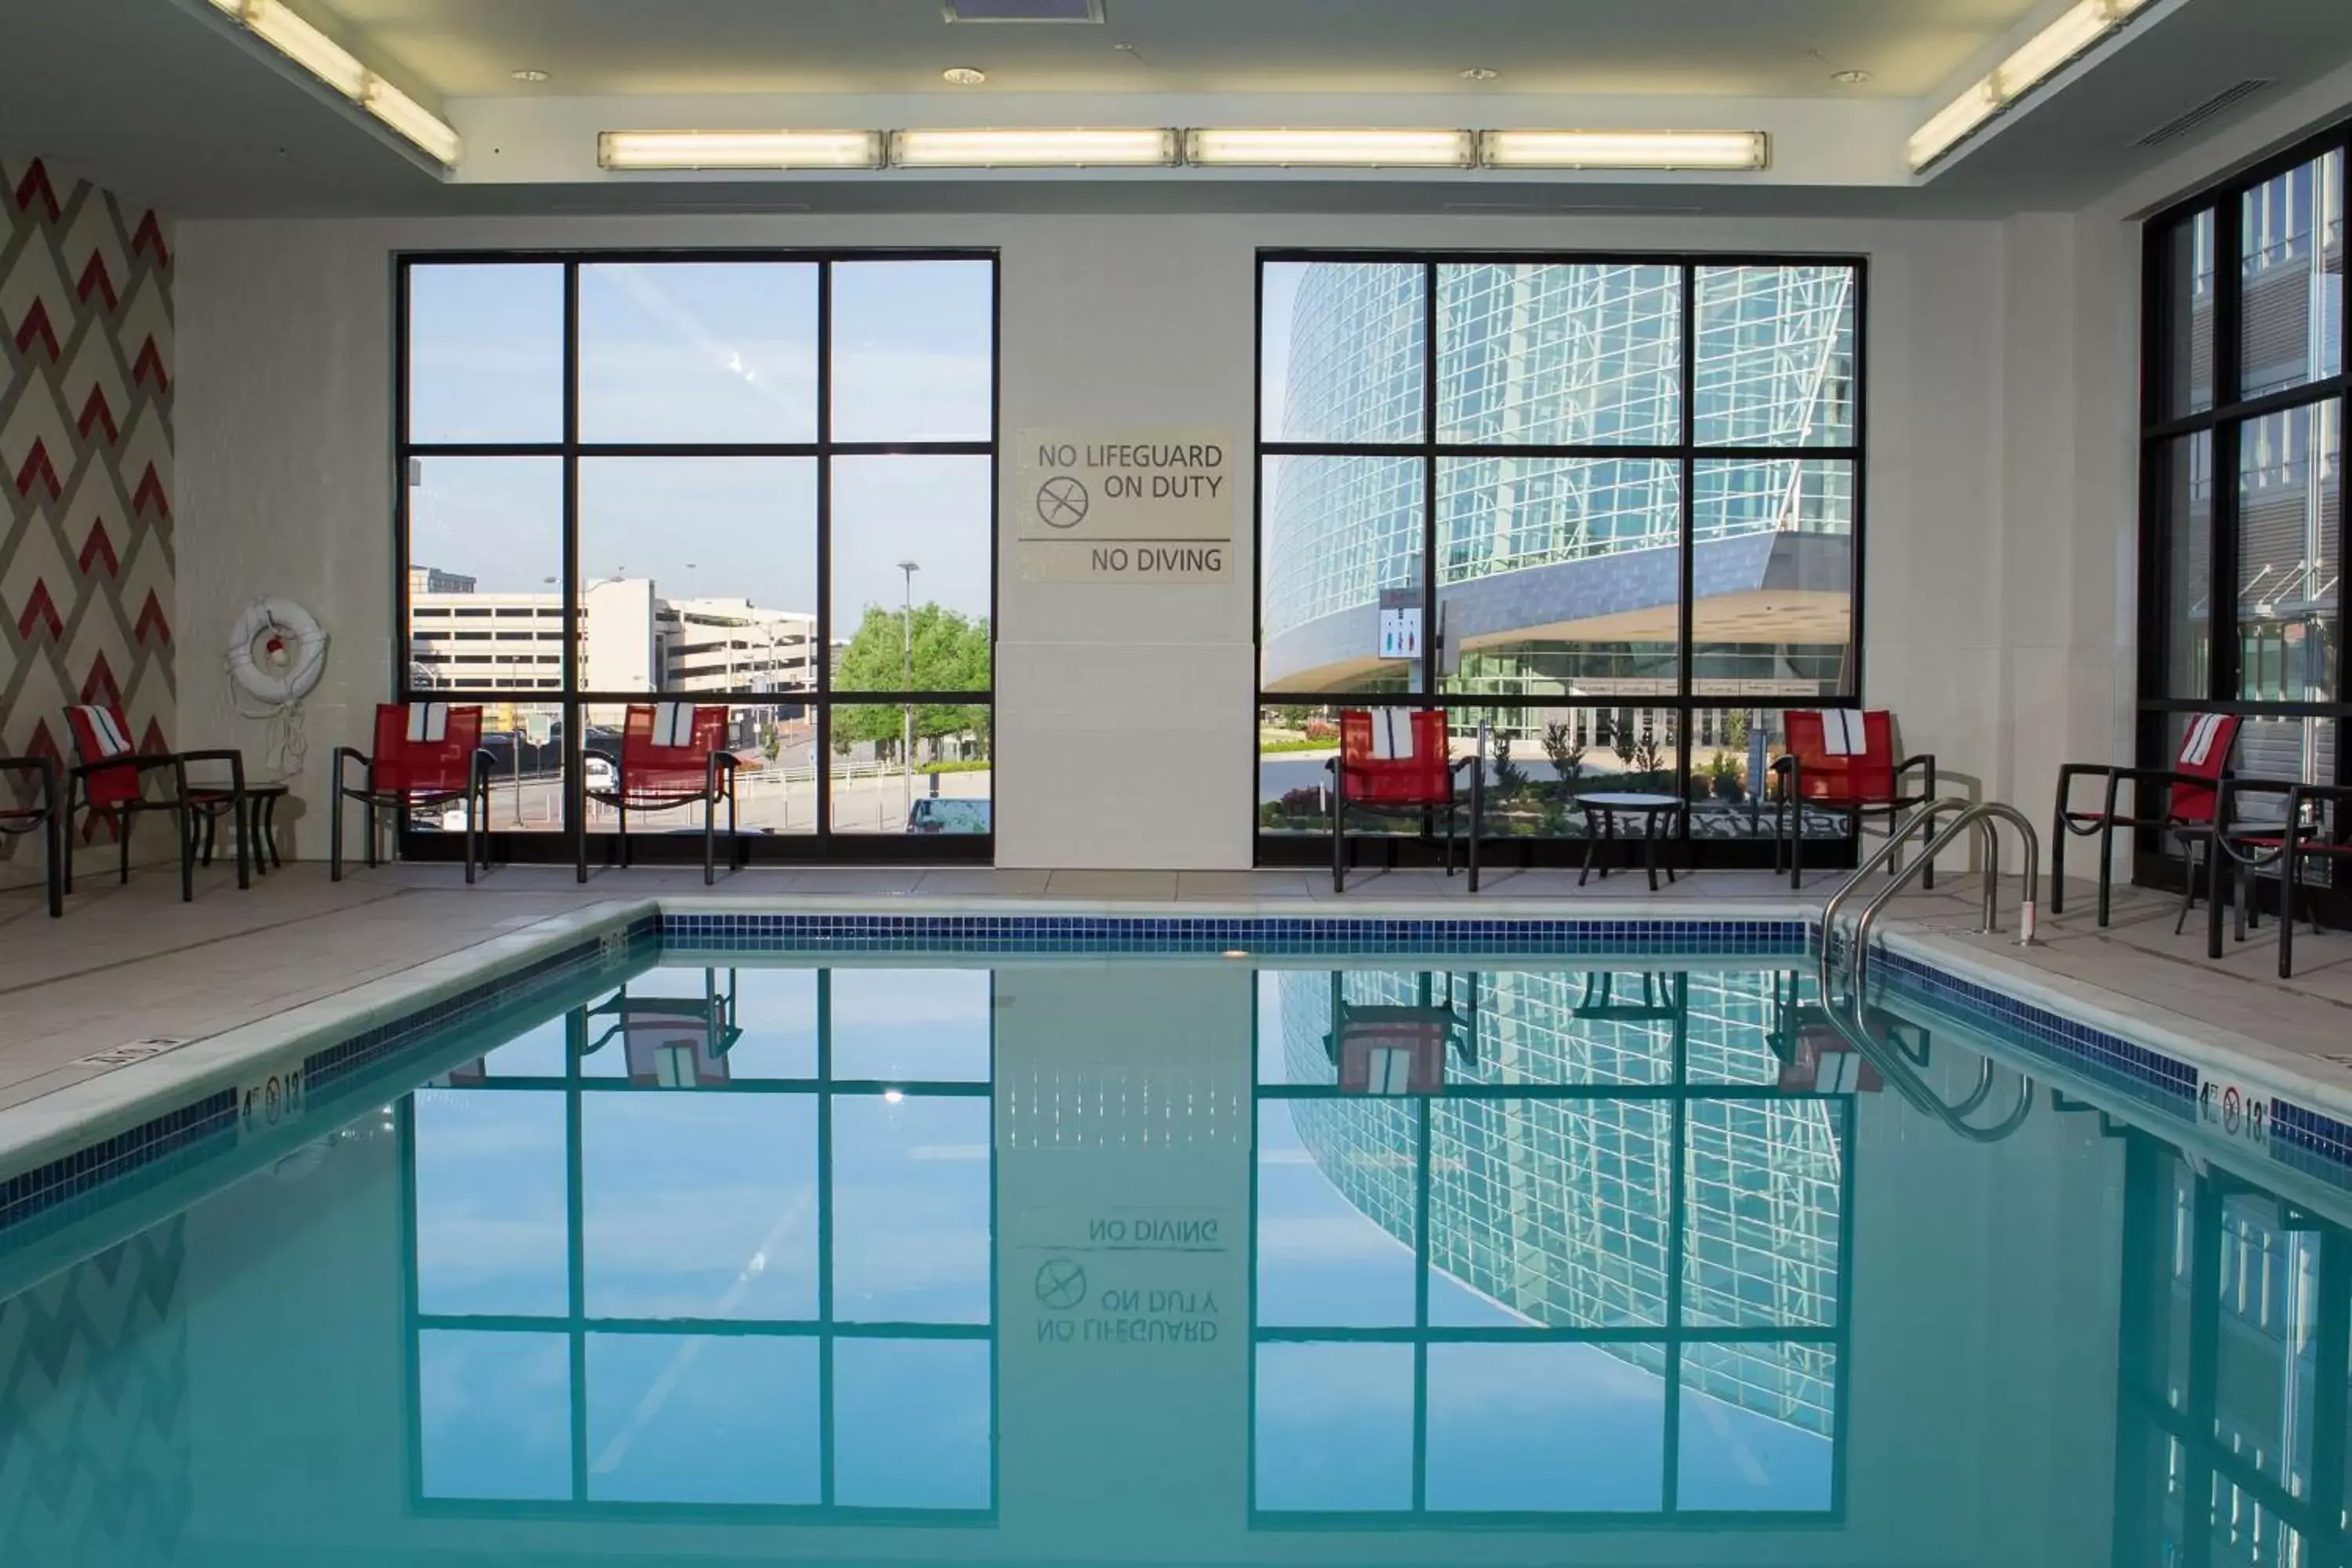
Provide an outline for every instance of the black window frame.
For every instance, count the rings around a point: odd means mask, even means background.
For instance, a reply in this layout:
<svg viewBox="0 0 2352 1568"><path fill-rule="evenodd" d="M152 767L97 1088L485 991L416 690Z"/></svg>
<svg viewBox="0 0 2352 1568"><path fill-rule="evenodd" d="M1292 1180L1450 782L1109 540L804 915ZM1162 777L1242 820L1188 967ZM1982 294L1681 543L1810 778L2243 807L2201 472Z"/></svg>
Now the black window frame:
<svg viewBox="0 0 2352 1568"><path fill-rule="evenodd" d="M2261 700L2240 698L2244 630L2239 612L2242 432L2257 420L2337 402L2339 439L2352 404L2352 330L2339 314L2336 374L2250 397L2241 395L2244 329L2242 218L2244 196L2279 176L2336 152L2343 181L2352 185L2352 118L2216 180L2147 218L2142 226L2138 451L2138 647L2136 689L2137 763L2154 769L2172 766L2177 742L2171 730L2178 715L2219 711L2250 720L2301 718L2331 719L2336 729L2334 784L2352 782L2344 740L2352 725L2352 659L2345 647L2339 609L2332 701ZM2174 484L2166 460L2173 442L2202 435L2209 440L2205 691L2193 697L2171 695ZM2210 212L2212 224L2213 289L2205 318L2212 383L2205 408L2169 413L2168 393L2182 351L2168 334L2167 309L2178 279L2169 246L2179 229ZM2134 880L2179 889L2181 875L2179 848L2158 831L2146 828L2135 836ZM2352 910L2352 889L2317 890L2322 908L2340 919ZM2352 191L2338 191L2338 218Z"/></svg>
<svg viewBox="0 0 2352 1568"><path fill-rule="evenodd" d="M1664 978L1664 1007L1627 1006L1608 1026L1663 1033L1670 1072L1655 1082L1524 1081L1457 1076L1450 1059L1442 1083L1400 1094L1376 1094L1328 1082L1268 1081L1260 1064L1269 1021L1261 991L1253 991L1250 1209L1250 1406L1248 1514L1251 1530L1339 1531L1372 1528L1645 1528L1781 1529L1843 1525L1846 1519L1851 1405L1858 1109L1856 1093L1694 1078L1690 1067L1691 975L1682 972ZM1432 1244L1432 1196L1437 1110L1443 1105L1662 1107L1668 1184L1667 1252L1658 1322L1605 1326L1454 1327L1432 1322L1429 1302L1432 1272L1441 1268ZM1433 1509L1428 1502L1429 1354L1432 1345L1658 1345L1664 1351L1659 1507L1642 1510ZM1258 1152L1268 1106L1302 1102L1387 1107L1412 1117L1414 1319L1412 1324L1382 1327L1262 1323L1258 1319L1263 1238ZM1839 1152L1834 1308L1828 1321L1731 1325L1689 1322L1686 1289L1696 1273L1688 1258L1693 1106L1783 1105L1820 1103L1833 1120L1832 1139ZM1405 1345L1412 1351L1412 1479L1408 1508L1354 1510L1266 1509L1259 1501L1257 1396L1259 1352L1274 1345ZM1825 1508L1768 1510L1686 1507L1680 1497L1681 1421L1688 1350L1737 1345L1819 1346L1831 1357L1831 1493ZM1429 1006L1443 973L1444 1009L1467 995L1473 1028L1491 971L1419 971L1419 1001ZM1772 1005L1801 1012L1810 976L1759 965L1770 973ZM1328 972L1336 1001L1346 977L1362 971ZM1592 982L1615 976L1597 970L1583 975L1590 996ZM1613 1011L1605 1002L1583 1016L1602 1018Z"/></svg>
<svg viewBox="0 0 2352 1568"><path fill-rule="evenodd" d="M520 862L569 863L574 826L584 819L584 721L587 710L649 700L658 693L597 691L579 685L581 469L583 458L806 458L815 464L815 618L813 689L794 695L811 709L814 721L816 821L810 833L746 833L741 840L747 863L993 863L994 834L892 834L833 826L832 721L835 707L950 705L987 709L992 762L998 753L995 677L1002 572L997 547L1003 401L1003 262L994 247L412 249L394 253L394 433L392 702L418 698L410 675L409 472L412 458L529 458L558 459L562 468L562 613L566 628L559 689L434 688L432 700L524 702L563 709L563 824L558 831L490 829L489 854ZM814 265L817 268L814 439L765 443L589 442L580 439L581 268L586 265ZM976 691L835 690L832 666L832 463L835 458L955 456L988 458L990 684ZM977 440L848 441L833 439L833 268L837 263L982 261L991 268L989 437ZM416 268L437 266L560 266L563 268L562 433L552 442L435 443L412 440L410 423L411 279ZM699 862L701 836L663 831L676 823L655 817L652 830L629 834L630 858L651 863ZM461 836L417 830L403 816L398 831L400 855L417 860L456 860L463 855ZM619 865L622 836L591 826L586 834L591 866ZM776 693L693 692L697 700L773 702Z"/></svg>
<svg viewBox="0 0 2352 1568"><path fill-rule="evenodd" d="M1426 605L1444 591L1439 571L1438 468L1443 459L1504 455L1528 458L1671 460L1678 464L1679 593L1675 692L1603 705L1666 714L1674 725L1675 777L1689 778L1696 717L1719 710L1781 711L1863 708L1868 685L1864 638L1868 475L1870 257L1853 252L1262 247L1255 254L1253 350L1253 699L1249 795L1255 866L1320 866L1331 852L1322 835L1265 832L1259 818L1261 754L1255 736L1267 707L1427 708L1491 712L1564 708L1563 700L1441 691L1436 637L1425 635L1417 693L1267 691L1264 686L1266 458L1280 457L1387 457L1417 459L1422 465L1422 568ZM1440 440L1440 267L1477 265L1661 266L1679 270L1679 439L1671 445L1455 443ZM1852 474L1852 544L1846 689L1834 696L1711 695L1694 691L1696 466L1725 458L1848 462ZM1267 439L1264 425L1265 278L1268 265L1317 262L1422 268L1422 426L1417 441L1370 443ZM1843 267L1853 271L1853 436L1852 445L1698 444L1696 275L1701 268ZM1776 846L1771 836L1717 838L1690 834L1690 813L1678 813L1672 852L1678 866L1752 869L1774 865ZM1573 866L1585 855L1584 837L1483 837L1480 854L1487 865ZM1369 854L1391 864L1439 864L1444 847L1424 831L1419 837L1385 834ZM1851 834L1840 841L1807 840L1807 861L1825 868L1854 865L1857 840Z"/></svg>
<svg viewBox="0 0 2352 1568"><path fill-rule="evenodd" d="M485 1074L459 1082L449 1069L468 1062L478 1068L521 1031L509 1026L418 1088L453 1095L514 1093L563 1096L567 1306L562 1314L428 1312L422 1306L416 1113L414 1091L396 1101L394 1124L400 1171L407 1504L420 1516L727 1520L993 1527L1000 1504L1002 1469L997 1444L989 1446L989 1501L983 1508L845 1504L837 1500L835 1350L845 1340L938 1344L984 1342L988 1347L991 1434L1001 1429L996 1144L990 1142L988 1316L982 1320L862 1320L841 1316L836 1304L834 1105L839 1101L977 1100L992 1107L998 1082L996 971L989 972L989 1072L984 1079L884 1079L840 1076L834 1068L833 977L845 968L884 969L885 963L796 965L814 976L814 1076L739 1079L671 1089L583 1072L583 1060L601 1047L625 1048L596 1029L602 1006L652 975L688 975L696 966L638 965L563 1011L565 1068L560 1075ZM782 1096L814 1106L814 1167L817 1192L815 1316L797 1318L714 1318L591 1314L587 1309L584 1097L597 1095ZM820 1498L811 1503L636 1502L590 1496L587 1344L591 1336L627 1334L698 1338L814 1340L817 1354ZM571 1476L568 1498L509 1500L426 1494L422 1373L425 1336L436 1332L496 1333L565 1340ZM734 1019L740 966L701 965L714 1016Z"/></svg>

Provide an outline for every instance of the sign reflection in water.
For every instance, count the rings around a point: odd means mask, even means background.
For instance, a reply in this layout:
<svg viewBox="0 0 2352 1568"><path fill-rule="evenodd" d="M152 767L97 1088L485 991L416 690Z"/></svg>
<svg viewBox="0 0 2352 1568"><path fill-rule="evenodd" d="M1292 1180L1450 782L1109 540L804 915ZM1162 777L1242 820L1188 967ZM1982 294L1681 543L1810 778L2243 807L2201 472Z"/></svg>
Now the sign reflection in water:
<svg viewBox="0 0 2352 1568"><path fill-rule="evenodd" d="M1088 1431L1232 1450L1245 1418L1246 1457L1186 1506L1234 1530L1356 1531L1412 1516L1453 1525L1801 1524L1841 1533L1904 1503L1883 1457L1855 1450L1853 1278L1911 1216L1885 1210L1856 1243L1856 1136L1867 1125L1879 1181L1924 1195L1909 1166L2054 1181L2050 1203L2078 1216L2041 1237L2118 1284L2116 1307L2051 1302L2119 1384L2086 1417L2115 1435L2113 1468L2087 1450L2063 1487L2125 1562L2300 1563L2343 1556L2351 1207L2289 1202L2113 1115L2043 1091L2025 1121L2059 1163L2024 1169L2011 1142L1937 1163L1952 1143L1811 1028L1802 978L1776 972L1222 971L1255 995L1251 1137L1182 1140L1153 1157L1251 1173L1239 1309L1209 1253L1166 1264L1194 1319L1244 1331L1167 1347L1031 1347L1035 1320L1091 1310L1132 1266L1084 1252L1103 1193L1038 1153L1023 1196L995 1196L1013 1123L1010 1071L1036 1076L1004 987L1042 1007L1058 973L1041 963L1010 984L979 970L660 969L455 1071L401 1116L411 1209L414 1502L427 1512L887 1518L1012 1531L996 1494L1001 1458L1027 1471L1041 1506L1070 1457L995 1452L1000 1404L1066 1411L1086 1383L1160 1358L1207 1389L1246 1384L1214 1426L1112 1413ZM1105 1077L1086 1093L1085 1158L1134 1162L1161 1145L1183 1106L1217 1103L1233 1030L1202 1039L1181 1100L1150 1069ZM1927 1236L1875 1268L1884 1296L1861 1331L1878 1356L1917 1353L1916 1262L1956 1244L2000 1268L2028 1262L2026 1245ZM1866 1447L1882 1455L1986 1411L1885 1406ZM1185 1026L1100 1013L1071 1022L1071 1061L1108 1061L1127 1032ZM1217 1203L1173 1187L1144 1213L1182 1246L1202 1244ZM1966 1299L1939 1306L1949 1327L2036 1344ZM1979 1066L1966 1035L1937 1034L1934 1058L1965 1084ZM1045 1247L995 1296L1001 1257L1025 1238ZM1035 1424L1001 1427L1013 1447L1045 1442ZM1073 1542L1111 1524L1068 1515ZM2004 1408L2052 1413L2015 1388ZM1130 1114L1111 1083L1151 1096Z"/></svg>

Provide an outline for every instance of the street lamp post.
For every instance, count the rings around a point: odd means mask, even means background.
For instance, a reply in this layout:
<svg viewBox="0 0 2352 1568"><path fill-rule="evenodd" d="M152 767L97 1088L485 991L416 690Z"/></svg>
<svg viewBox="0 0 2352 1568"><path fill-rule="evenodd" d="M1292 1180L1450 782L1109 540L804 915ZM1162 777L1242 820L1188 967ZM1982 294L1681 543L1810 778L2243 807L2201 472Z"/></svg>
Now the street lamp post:
<svg viewBox="0 0 2352 1568"><path fill-rule="evenodd" d="M902 617L902 690L910 692L913 688L911 674L911 577L919 569L918 562L908 559L897 563L905 575L905 595ZM912 724L912 707L910 702L902 704L902 762L905 787L904 815L902 825L910 820L913 796Z"/></svg>

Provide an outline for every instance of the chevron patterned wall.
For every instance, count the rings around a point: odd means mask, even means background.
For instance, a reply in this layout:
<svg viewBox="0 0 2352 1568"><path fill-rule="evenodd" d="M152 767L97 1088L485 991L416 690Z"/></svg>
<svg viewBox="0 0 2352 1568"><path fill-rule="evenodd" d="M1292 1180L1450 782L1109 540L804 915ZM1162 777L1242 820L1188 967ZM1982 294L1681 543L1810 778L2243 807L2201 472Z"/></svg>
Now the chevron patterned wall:
<svg viewBox="0 0 2352 1568"><path fill-rule="evenodd" d="M120 700L136 736L152 747L168 744L175 710L171 613L173 599L171 248L165 226L156 212L126 209L112 194L29 163L0 158L0 754L64 756L70 749L60 710L73 700Z"/></svg>
<svg viewBox="0 0 2352 1568"><path fill-rule="evenodd" d="M0 1560L16 1568L106 1563L132 1568L178 1562L192 1508L188 1416L188 1340L185 1217L174 1217L0 1304Z"/></svg>

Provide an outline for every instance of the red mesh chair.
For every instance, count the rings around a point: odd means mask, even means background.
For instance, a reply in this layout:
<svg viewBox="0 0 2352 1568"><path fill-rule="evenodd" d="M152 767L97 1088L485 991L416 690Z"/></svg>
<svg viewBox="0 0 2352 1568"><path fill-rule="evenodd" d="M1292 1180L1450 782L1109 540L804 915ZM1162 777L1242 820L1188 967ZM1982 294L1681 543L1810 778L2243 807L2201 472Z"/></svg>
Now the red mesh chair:
<svg viewBox="0 0 2352 1568"><path fill-rule="evenodd" d="M333 752L333 792L331 811L331 881L341 879L343 801L358 800L366 808L365 865L377 866L377 814L380 809L404 814L461 801L465 804L465 879L470 885L476 879L478 842L486 866L489 754L479 747L484 710L478 705L418 702L376 706L373 753L339 746ZM346 778L345 763L356 763L364 770L361 785L354 788Z"/></svg>
<svg viewBox="0 0 2352 1568"><path fill-rule="evenodd" d="M649 812L700 804L705 807L703 826L705 885L715 882L716 816L722 800L728 808L730 870L740 868L741 856L736 791L737 757L725 746L730 711L726 705L698 706L679 702L630 705L626 712L620 756L613 788L583 790L587 799L615 807L619 815L620 860L625 868L631 862L627 818L630 811ZM576 872L579 881L587 879L585 820L575 828Z"/></svg>
<svg viewBox="0 0 2352 1568"><path fill-rule="evenodd" d="M48 912L54 919L63 913L63 888L61 869L61 842L64 833L60 783L57 764L47 757L0 757L0 777L15 774L30 774L37 786L30 804L12 804L8 796L0 795L0 836L18 837L38 831L42 837Z"/></svg>
<svg viewBox="0 0 2352 1568"><path fill-rule="evenodd" d="M2158 828L2174 834L2181 842L2185 894L2180 921L2184 922L2198 881L2193 858L2194 847L2210 839L2216 814L2219 784L2226 773L2242 722L2236 715L2201 714L2190 721L2171 768L2145 768L2070 763L2060 769L2053 836L2052 914L2063 913L2064 846L2068 836L2100 837L2097 925L2107 926L2110 919L2114 828ZM2105 786L2099 810L2074 811L2069 802L2075 779L2085 776L2105 777ZM2119 790L2126 779L2134 784L2133 809L2129 816L2118 811Z"/></svg>
<svg viewBox="0 0 2352 1568"><path fill-rule="evenodd" d="M73 817L77 804L94 819L102 816L113 826L119 846L119 879L127 884L133 826L138 815L149 811L169 811L179 830L184 901L192 900L199 825L208 844L222 816L232 816L237 825L237 879L240 889L250 886L246 791L241 753L232 749L182 752L140 752L118 704L76 704L65 711L79 762L68 771L61 875L63 891L73 890ZM192 783L187 772L190 763L226 766L228 784ZM152 796L145 791L149 773L168 774L169 794Z"/></svg>
<svg viewBox="0 0 2352 1568"><path fill-rule="evenodd" d="M1891 714L1884 710L1791 710L1784 717L1788 752L1772 763L1772 771L1781 778L1776 807L1776 868L1785 848L1792 888L1801 887L1804 814L1808 809L1843 815L1857 836L1866 816L1884 816L1890 837L1895 833L1901 812L1936 798L1936 759L1932 753L1895 758ZM1922 877L1925 888L1935 887L1932 856ZM1922 843L1933 839L1933 821L1922 821ZM1917 770L1916 786L1906 778Z"/></svg>
<svg viewBox="0 0 2352 1568"><path fill-rule="evenodd" d="M1469 887L1475 893L1478 884L1477 841L1483 801L1483 773L1475 757L1452 760L1445 714L1442 710L1390 709L1380 711L1349 710L1340 714L1340 755L1326 763L1335 781L1332 803L1334 890L1342 892L1350 858L1345 832L1349 811L1381 815L1444 813L1445 821L1445 866L1449 879L1454 873L1458 773L1465 767L1474 768L1470 806Z"/></svg>

